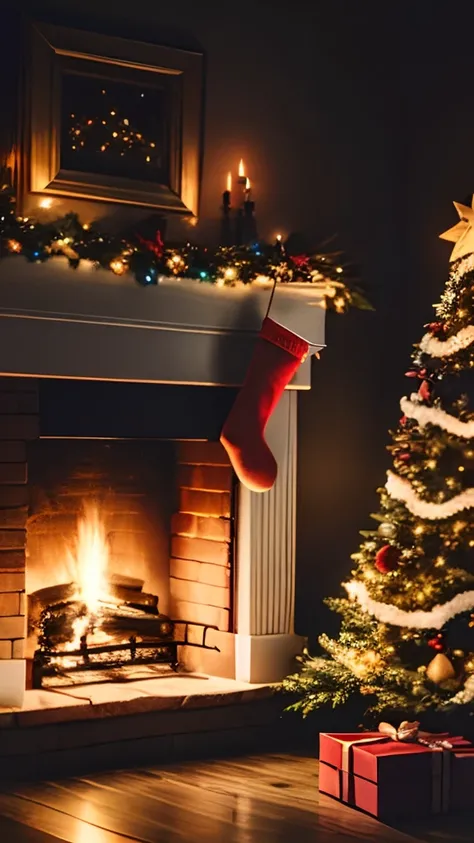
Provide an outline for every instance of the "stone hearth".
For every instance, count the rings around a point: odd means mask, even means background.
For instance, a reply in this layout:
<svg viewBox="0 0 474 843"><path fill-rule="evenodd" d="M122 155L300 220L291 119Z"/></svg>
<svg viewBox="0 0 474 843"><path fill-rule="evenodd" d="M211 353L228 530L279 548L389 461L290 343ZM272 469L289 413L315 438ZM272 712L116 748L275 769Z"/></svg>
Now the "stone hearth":
<svg viewBox="0 0 474 843"><path fill-rule="evenodd" d="M209 756L269 745L270 741L275 742L275 730L283 704L268 687L201 675L152 679L144 672L143 677L129 683L107 683L54 692L42 690L26 692L22 709L0 708L0 779L27 778L65 773L70 775L95 769L149 762L168 761L191 756ZM285 734L279 725L280 739Z"/></svg>

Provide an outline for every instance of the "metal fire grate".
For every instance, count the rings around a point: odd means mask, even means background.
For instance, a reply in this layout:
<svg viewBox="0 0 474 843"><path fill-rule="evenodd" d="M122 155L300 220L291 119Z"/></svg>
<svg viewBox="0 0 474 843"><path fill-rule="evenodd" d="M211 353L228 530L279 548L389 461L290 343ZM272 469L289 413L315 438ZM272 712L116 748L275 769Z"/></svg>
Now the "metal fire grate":
<svg viewBox="0 0 474 843"><path fill-rule="evenodd" d="M73 583L47 587L30 595L28 608L29 634L36 637L38 644L33 660L32 684L34 688L74 685L101 681L127 681L140 665L151 665L178 671L178 647L183 646L218 651L218 647L207 644L208 630L217 630L217 626L186 620L173 620L158 611L158 595L148 594L143 591L144 581L112 574L109 584L109 598L100 601L96 618L90 620L77 648L68 649L76 638L76 621L89 618L87 607L76 598L77 589ZM96 635L103 632L105 640Z"/></svg>
<svg viewBox="0 0 474 843"><path fill-rule="evenodd" d="M159 640L138 641L136 635L131 635L127 642L94 646L88 646L87 635L82 636L79 649L72 651L53 649L48 641L42 640L41 645L35 653L33 663L33 688L63 686L103 681L130 680L129 670L125 670L125 675L121 677L121 670L142 665L164 665L176 672L179 668L178 647L187 646L220 652L218 647L207 644L207 634L209 630L217 630L218 627L190 621L162 619L171 629L170 637ZM194 628L199 629L201 633L201 642L189 641L189 631ZM176 628L183 628L182 636L175 637ZM72 660L76 660L74 665L64 663Z"/></svg>

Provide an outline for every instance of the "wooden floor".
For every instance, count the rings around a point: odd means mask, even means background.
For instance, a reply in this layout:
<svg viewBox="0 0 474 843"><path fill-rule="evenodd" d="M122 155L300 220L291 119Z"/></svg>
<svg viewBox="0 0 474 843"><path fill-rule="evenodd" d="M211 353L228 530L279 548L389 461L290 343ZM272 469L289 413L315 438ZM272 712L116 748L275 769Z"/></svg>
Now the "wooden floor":
<svg viewBox="0 0 474 843"><path fill-rule="evenodd" d="M473 840L472 821L458 821L456 830L451 819L445 822L445 832L440 822L396 831L317 792L317 760L288 754L238 759L184 763L171 766L106 773L52 782L3 786L0 795L0 842L5 843L142 843L311 843L412 843L416 840L468 843Z"/></svg>

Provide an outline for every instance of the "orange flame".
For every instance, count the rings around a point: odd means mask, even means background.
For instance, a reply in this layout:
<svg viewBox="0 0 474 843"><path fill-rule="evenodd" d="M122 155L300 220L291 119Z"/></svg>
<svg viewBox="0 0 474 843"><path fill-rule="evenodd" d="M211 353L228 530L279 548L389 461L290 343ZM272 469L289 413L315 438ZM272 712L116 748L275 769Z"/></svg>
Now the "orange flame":
<svg viewBox="0 0 474 843"><path fill-rule="evenodd" d="M93 620L96 625L97 618L100 613L100 601L106 599L108 595L108 582L107 578L109 562L109 550L105 526L101 520L97 506L93 504L85 504L83 514L78 520L77 536L73 549L68 551L69 561L73 580L76 586L75 599L81 602L87 611L74 622L74 639L69 648L74 649L79 646L81 636L87 631Z"/></svg>

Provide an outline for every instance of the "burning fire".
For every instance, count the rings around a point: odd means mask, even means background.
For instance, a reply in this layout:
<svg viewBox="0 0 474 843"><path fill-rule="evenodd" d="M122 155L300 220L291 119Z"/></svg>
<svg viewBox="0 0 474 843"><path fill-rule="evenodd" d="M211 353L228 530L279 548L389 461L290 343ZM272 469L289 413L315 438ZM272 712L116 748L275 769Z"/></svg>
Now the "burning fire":
<svg viewBox="0 0 474 843"><path fill-rule="evenodd" d="M100 626L100 601L107 600L109 591L108 584L109 549L105 527L100 517L98 507L94 504L85 504L82 516L78 519L77 536L73 549L68 550L69 562L73 581L77 588L74 599L82 603L85 609L84 613L73 622L74 638L67 648L73 650L79 647L81 637L92 627Z"/></svg>

